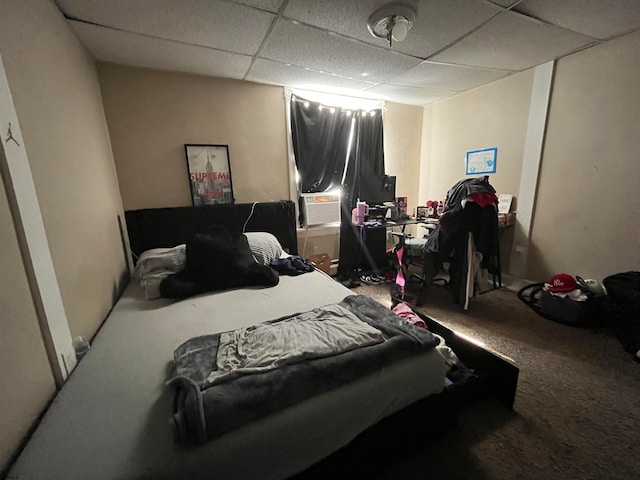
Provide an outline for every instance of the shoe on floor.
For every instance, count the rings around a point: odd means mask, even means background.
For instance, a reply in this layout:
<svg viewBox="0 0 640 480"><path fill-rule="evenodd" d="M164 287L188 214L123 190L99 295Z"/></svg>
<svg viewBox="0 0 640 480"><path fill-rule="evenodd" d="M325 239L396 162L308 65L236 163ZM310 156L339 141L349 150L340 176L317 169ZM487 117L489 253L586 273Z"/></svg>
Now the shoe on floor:
<svg viewBox="0 0 640 480"><path fill-rule="evenodd" d="M374 275L364 275L360 277L360 281L368 285L375 285L381 283L379 279Z"/></svg>
<svg viewBox="0 0 640 480"><path fill-rule="evenodd" d="M360 282L352 279L348 279L341 282L344 286L351 289L354 288L358 287L361 285Z"/></svg>

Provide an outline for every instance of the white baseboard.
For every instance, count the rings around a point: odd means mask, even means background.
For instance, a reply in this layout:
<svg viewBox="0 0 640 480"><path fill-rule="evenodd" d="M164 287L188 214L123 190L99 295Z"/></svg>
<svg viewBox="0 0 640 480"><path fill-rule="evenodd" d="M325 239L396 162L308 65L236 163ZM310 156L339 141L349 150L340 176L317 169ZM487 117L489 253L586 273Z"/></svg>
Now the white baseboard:
<svg viewBox="0 0 640 480"><path fill-rule="evenodd" d="M502 287L507 289L511 291L517 292L518 291L525 286L536 282L530 280L524 279L518 277L503 273L501 276L502 280Z"/></svg>

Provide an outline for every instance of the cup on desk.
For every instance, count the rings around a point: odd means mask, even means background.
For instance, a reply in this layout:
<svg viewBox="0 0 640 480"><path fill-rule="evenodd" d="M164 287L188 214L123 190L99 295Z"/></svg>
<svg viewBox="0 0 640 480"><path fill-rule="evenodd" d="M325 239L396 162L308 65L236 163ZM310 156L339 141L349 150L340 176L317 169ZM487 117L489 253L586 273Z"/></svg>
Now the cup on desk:
<svg viewBox="0 0 640 480"><path fill-rule="evenodd" d="M369 205L365 202L357 202L355 210L355 225L363 225L366 216L369 212Z"/></svg>

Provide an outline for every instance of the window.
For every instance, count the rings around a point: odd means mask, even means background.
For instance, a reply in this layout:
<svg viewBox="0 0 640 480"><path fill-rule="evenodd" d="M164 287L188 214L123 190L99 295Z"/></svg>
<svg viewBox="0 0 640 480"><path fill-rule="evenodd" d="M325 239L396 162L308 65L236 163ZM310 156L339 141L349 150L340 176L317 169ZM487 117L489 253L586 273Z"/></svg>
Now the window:
<svg viewBox="0 0 640 480"><path fill-rule="evenodd" d="M359 192L359 178L363 175L384 175L384 167L382 108L380 102L375 101L333 96L328 99L324 96L323 101L312 100L313 92L302 92L306 97L292 91L288 105L288 112L290 117L291 147L293 156L292 167L295 173L296 184L292 190L292 198L298 198L304 193L330 192L340 189L344 211L350 212L358 198Z"/></svg>

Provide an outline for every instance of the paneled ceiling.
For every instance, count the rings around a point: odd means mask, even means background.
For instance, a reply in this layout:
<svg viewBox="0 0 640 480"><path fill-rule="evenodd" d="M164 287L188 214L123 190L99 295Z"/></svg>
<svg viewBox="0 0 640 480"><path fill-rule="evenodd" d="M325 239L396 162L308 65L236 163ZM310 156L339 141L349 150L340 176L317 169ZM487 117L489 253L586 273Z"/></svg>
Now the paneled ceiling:
<svg viewBox="0 0 640 480"><path fill-rule="evenodd" d="M617 37L640 28L640 0L395 0L416 10L415 22L404 41L389 43L370 34L367 28L367 18L380 7L393 2L379 0L54 0L81 41L98 60L121 64L206 75L382 99L413 105L426 105Z"/></svg>

